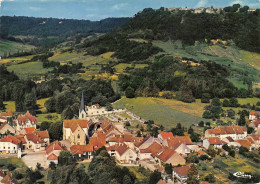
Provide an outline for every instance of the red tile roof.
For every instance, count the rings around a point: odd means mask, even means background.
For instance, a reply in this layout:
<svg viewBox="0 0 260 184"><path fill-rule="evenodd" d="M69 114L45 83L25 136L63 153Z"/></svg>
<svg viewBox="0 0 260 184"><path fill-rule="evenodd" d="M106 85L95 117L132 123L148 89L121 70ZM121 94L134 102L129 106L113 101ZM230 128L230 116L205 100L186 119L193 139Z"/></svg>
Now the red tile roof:
<svg viewBox="0 0 260 184"><path fill-rule="evenodd" d="M40 137L34 132L35 133L27 134L25 136L29 142L30 141L31 141L36 144L44 143L44 142L41 137Z"/></svg>
<svg viewBox="0 0 260 184"><path fill-rule="evenodd" d="M20 125L24 124L28 121L29 121L33 124L37 124L38 122L37 123L37 118L29 113L29 111L28 111L23 115L19 115L17 118L18 125L19 123Z"/></svg>
<svg viewBox="0 0 260 184"><path fill-rule="evenodd" d="M105 134L99 133L98 132L97 137L90 137L89 140L89 144L93 146L94 146L95 151L96 150L104 146L105 146L106 143Z"/></svg>
<svg viewBox="0 0 260 184"><path fill-rule="evenodd" d="M139 147L149 139L152 137L149 135L146 137L142 140L143 141L137 142L136 141L135 146L138 147Z"/></svg>
<svg viewBox="0 0 260 184"><path fill-rule="evenodd" d="M183 166L179 167L173 168L173 171L176 173L180 176L184 176L184 177L188 175L188 172L190 168L190 166Z"/></svg>
<svg viewBox="0 0 260 184"><path fill-rule="evenodd" d="M260 113L258 112L250 112L250 115L259 116L260 116Z"/></svg>
<svg viewBox="0 0 260 184"><path fill-rule="evenodd" d="M157 157L164 162L165 162L173 156L176 152L172 149L166 148L163 152L158 155Z"/></svg>
<svg viewBox="0 0 260 184"><path fill-rule="evenodd" d="M77 128L79 126L82 128L88 128L93 123L92 121L84 120L77 119L73 119L71 120L64 120L64 128L70 128L72 131L73 133Z"/></svg>
<svg viewBox="0 0 260 184"><path fill-rule="evenodd" d="M47 158L47 160L58 160L58 156L52 153L53 154L50 154Z"/></svg>
<svg viewBox="0 0 260 184"><path fill-rule="evenodd" d="M121 156L129 149L127 145L123 144L119 144L121 145L116 146L116 150L120 156Z"/></svg>
<svg viewBox="0 0 260 184"><path fill-rule="evenodd" d="M35 127L31 127L27 128L24 128L25 133L27 134L31 134L32 133L36 130Z"/></svg>
<svg viewBox="0 0 260 184"><path fill-rule="evenodd" d="M23 144L27 142L26 141L24 137L25 136L21 134L19 135L15 135L16 138L20 140Z"/></svg>
<svg viewBox="0 0 260 184"><path fill-rule="evenodd" d="M156 142L152 143L148 148L144 149L140 149L140 152L143 153L152 153L150 154L154 155L162 151L163 151L163 146L162 146Z"/></svg>
<svg viewBox="0 0 260 184"><path fill-rule="evenodd" d="M82 154L86 152L93 152L94 150L92 145L74 145L70 147L70 150L72 154Z"/></svg>
<svg viewBox="0 0 260 184"><path fill-rule="evenodd" d="M0 138L0 142L9 142L17 145L21 143L21 140L20 140L14 136L10 135L6 135L8 136L1 139Z"/></svg>
<svg viewBox="0 0 260 184"><path fill-rule="evenodd" d="M254 141L258 141L260 139L260 135L258 134L251 134L250 137L252 137Z"/></svg>
<svg viewBox="0 0 260 184"><path fill-rule="evenodd" d="M247 131L246 128L246 127L235 125L231 125L233 126L220 126L214 129L209 129L207 130L209 134L221 135L228 134L245 134L243 133Z"/></svg>
<svg viewBox="0 0 260 184"><path fill-rule="evenodd" d="M2 112L1 111L0 116L6 117L10 117L13 116L13 113L11 109L9 109L8 112Z"/></svg>
<svg viewBox="0 0 260 184"><path fill-rule="evenodd" d="M6 126L7 125L9 124L6 122L5 122L1 124L0 129L0 130Z"/></svg>
<svg viewBox="0 0 260 184"><path fill-rule="evenodd" d="M172 132L161 132L160 135L161 135L163 139L172 138L174 137Z"/></svg>
<svg viewBox="0 0 260 184"><path fill-rule="evenodd" d="M11 175L6 175L1 181L2 184L19 184L19 182L15 179L10 176Z"/></svg>
<svg viewBox="0 0 260 184"><path fill-rule="evenodd" d="M246 147L246 148L250 149L251 145L250 141L245 139L243 140L236 140L236 142L237 142L242 146Z"/></svg>
<svg viewBox="0 0 260 184"><path fill-rule="evenodd" d="M168 147L175 150L176 149L182 144L189 145L194 145L194 144L191 140L189 136L177 136L179 137L175 137L166 139L167 143L168 143Z"/></svg>
<svg viewBox="0 0 260 184"><path fill-rule="evenodd" d="M223 142L219 139L221 138L215 137L209 137L208 140L211 145L222 145Z"/></svg>
<svg viewBox="0 0 260 184"><path fill-rule="evenodd" d="M198 153L200 155L207 155L207 153L201 150L199 150Z"/></svg>
<svg viewBox="0 0 260 184"><path fill-rule="evenodd" d="M159 184L165 184L167 183L163 180L161 179L156 183Z"/></svg>
<svg viewBox="0 0 260 184"><path fill-rule="evenodd" d="M233 138L229 136L225 138L230 142L234 142Z"/></svg>
<svg viewBox="0 0 260 184"><path fill-rule="evenodd" d="M63 148L60 142L56 140L57 141L52 142L49 146L47 146L45 150L46 150L47 155L53 151L54 150L63 150Z"/></svg>
<svg viewBox="0 0 260 184"><path fill-rule="evenodd" d="M36 131L35 133L40 137L44 139L45 138L49 138L49 135L48 130L44 130L46 131Z"/></svg>

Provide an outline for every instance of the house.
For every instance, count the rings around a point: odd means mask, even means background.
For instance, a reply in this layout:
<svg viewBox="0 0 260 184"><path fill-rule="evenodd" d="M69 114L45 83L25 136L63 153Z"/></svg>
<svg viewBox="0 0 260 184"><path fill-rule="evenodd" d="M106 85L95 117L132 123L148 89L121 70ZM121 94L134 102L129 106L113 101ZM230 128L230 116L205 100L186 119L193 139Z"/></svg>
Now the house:
<svg viewBox="0 0 260 184"><path fill-rule="evenodd" d="M92 145L74 145L70 147L70 151L74 156L75 154L79 155L80 158L82 156L87 159L92 159L93 157L93 155L94 149Z"/></svg>
<svg viewBox="0 0 260 184"><path fill-rule="evenodd" d="M173 133L171 132L161 132L158 136L159 139L162 143L163 141L164 140L168 138L174 138Z"/></svg>
<svg viewBox="0 0 260 184"><path fill-rule="evenodd" d="M249 115L249 120L254 121L252 120L260 119L260 112L250 112Z"/></svg>
<svg viewBox="0 0 260 184"><path fill-rule="evenodd" d="M190 168L190 166L186 165L188 166L184 166L173 168L173 174L172 172L173 178L177 178L181 183L186 183L186 182L188 178L188 172Z"/></svg>
<svg viewBox="0 0 260 184"><path fill-rule="evenodd" d="M18 152L21 148L21 142L22 144L21 140L20 140L16 137L11 135L7 135L7 136L1 139L0 140L0 153L5 154L14 154L18 153Z"/></svg>
<svg viewBox="0 0 260 184"><path fill-rule="evenodd" d="M216 148L220 148L218 149L222 148L222 145L227 143L223 141L221 141L219 137L207 137L209 138L205 138L203 141L203 148L204 146L207 150L211 144L212 145Z"/></svg>
<svg viewBox="0 0 260 184"><path fill-rule="evenodd" d="M27 128L23 128L20 132L20 133L26 135L24 134L29 134L35 132L36 130L36 128L34 127L29 127Z"/></svg>
<svg viewBox="0 0 260 184"><path fill-rule="evenodd" d="M243 146L246 147L250 152L252 148L252 145L250 141L246 139L242 139L244 140L236 140L236 142L241 146Z"/></svg>
<svg viewBox="0 0 260 184"><path fill-rule="evenodd" d="M207 129L205 132L205 136L206 138L211 137L219 137L221 140L225 138L226 137L230 137L235 140L240 139L245 139L247 135L247 128L244 126L233 125L229 126L221 126L217 127L214 129Z"/></svg>
<svg viewBox="0 0 260 184"><path fill-rule="evenodd" d="M156 142L155 142L153 143L149 146L149 147L145 149L141 149L139 150L139 154L138 156L140 160L147 159L152 159L152 156L162 152L164 150L163 147L163 146Z"/></svg>
<svg viewBox="0 0 260 184"><path fill-rule="evenodd" d="M50 143L50 139L49 135L48 130L44 130L46 131L35 131L35 132L46 144L47 145L51 144Z"/></svg>
<svg viewBox="0 0 260 184"><path fill-rule="evenodd" d="M3 137L4 135L11 134L15 134L15 129L7 123L5 122L1 124L0 129L0 137Z"/></svg>
<svg viewBox="0 0 260 184"><path fill-rule="evenodd" d="M58 157L61 151L65 149L64 148L60 142L56 140L57 141L52 142L51 144L47 146L45 150L46 152L47 165L48 165L52 162L55 162L53 163L58 164Z"/></svg>
<svg viewBox="0 0 260 184"><path fill-rule="evenodd" d="M0 113L0 117L6 117L4 118L13 117L13 113L11 109L9 109L8 112L2 112Z"/></svg>
<svg viewBox="0 0 260 184"><path fill-rule="evenodd" d="M32 150L36 152L39 151L43 151L47 145L43 139L35 132L27 134L26 134L24 138L25 138L26 144L26 149Z"/></svg>
<svg viewBox="0 0 260 184"><path fill-rule="evenodd" d="M115 157L120 163L131 164L135 163L137 158L137 154L133 149L129 148L126 144L122 143L118 144L113 146L107 147L108 152L111 156L115 156Z"/></svg>
<svg viewBox="0 0 260 184"><path fill-rule="evenodd" d="M105 134L99 133L95 136L97 137L90 137L89 140L89 144L94 147L94 150L97 150L102 147L106 145L106 141Z"/></svg>
<svg viewBox="0 0 260 184"><path fill-rule="evenodd" d="M254 128L255 132L259 134L260 134L260 119L254 119L256 120L252 120L248 126Z"/></svg>
<svg viewBox="0 0 260 184"><path fill-rule="evenodd" d="M74 119L72 120L64 120L63 125L63 140L67 140L73 145L77 144L78 145L85 145L86 143L87 138L89 137L88 133L89 127L94 123L91 121L79 119Z"/></svg>
<svg viewBox="0 0 260 184"><path fill-rule="evenodd" d="M149 147L155 140L155 138L153 138L153 137L149 135L150 136L148 136L145 138L140 142L136 142L135 145L139 150L141 149L145 149Z"/></svg>
<svg viewBox="0 0 260 184"><path fill-rule="evenodd" d="M181 165L185 165L186 163L185 159L178 153L172 149L166 148L165 150L160 153L155 156L155 160L159 161L159 164L162 165L162 163L166 163L171 164L174 166Z"/></svg>
<svg viewBox="0 0 260 184"><path fill-rule="evenodd" d="M258 134L252 134L247 137L247 138L251 143L253 148L257 149L260 148L260 135Z"/></svg>
<svg viewBox="0 0 260 184"><path fill-rule="evenodd" d="M239 146L239 145L236 141L232 139L233 138L229 136L224 138L223 139L222 141L226 142L228 146L240 147Z"/></svg>
<svg viewBox="0 0 260 184"><path fill-rule="evenodd" d="M198 145L194 144L191 140L189 136L180 136L176 137L170 138L165 139L162 143L162 145L174 150L181 154L186 155L190 153L192 151L198 151L199 149Z"/></svg>
<svg viewBox="0 0 260 184"><path fill-rule="evenodd" d="M19 115L14 121L14 125L15 123L16 129L17 131L21 131L23 128L32 127L36 128L36 126L37 122L38 124L37 119L35 116L31 115L29 111L28 111L23 115Z"/></svg>
<svg viewBox="0 0 260 184"><path fill-rule="evenodd" d="M10 176L12 175L8 174L5 174L0 168L0 184L19 184L19 182L14 178Z"/></svg>

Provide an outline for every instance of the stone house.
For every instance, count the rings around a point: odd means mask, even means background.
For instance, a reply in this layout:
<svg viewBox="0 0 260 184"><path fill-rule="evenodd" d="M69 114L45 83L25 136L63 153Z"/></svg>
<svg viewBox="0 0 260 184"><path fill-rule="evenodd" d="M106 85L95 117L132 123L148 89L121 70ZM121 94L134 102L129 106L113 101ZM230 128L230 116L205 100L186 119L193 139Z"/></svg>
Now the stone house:
<svg viewBox="0 0 260 184"><path fill-rule="evenodd" d="M160 153L155 156L155 160L158 161L160 166L162 166L162 163L166 163L171 164L174 166L180 165L184 165L186 164L186 160L178 153L172 149L166 148L165 150Z"/></svg>
<svg viewBox="0 0 260 184"><path fill-rule="evenodd" d="M36 128L36 124L39 122L37 122L37 118L35 116L31 115L29 111L28 111L23 115L19 115L14 121L15 127L16 125L16 130L19 131L20 131L24 128L32 127Z"/></svg>
<svg viewBox="0 0 260 184"><path fill-rule="evenodd" d="M207 150L211 144L212 145L216 148L221 149L223 144L227 144L225 143L227 142L221 141L219 137L207 137L209 138L204 138L203 143L203 148L204 146Z"/></svg>
<svg viewBox="0 0 260 184"><path fill-rule="evenodd" d="M188 172L190 168L190 166L183 166L179 167L173 168L173 174L172 172L173 178L177 178L181 183L186 183L186 182L188 178Z"/></svg>
<svg viewBox="0 0 260 184"><path fill-rule="evenodd" d="M13 134L15 134L15 129L7 123L5 122L1 124L0 129L0 137L2 137L8 133Z"/></svg>
<svg viewBox="0 0 260 184"><path fill-rule="evenodd" d="M76 154L80 156L78 157L82 157L82 156L87 159L92 159L93 157L93 155L94 149L92 145L74 145L70 147L70 152L74 155Z"/></svg>
<svg viewBox="0 0 260 184"><path fill-rule="evenodd" d="M64 148L60 142L56 140L57 141L52 142L49 146L47 146L45 150L46 152L47 165L48 165L52 162L55 162L53 163L58 164L58 157L61 151L65 149Z"/></svg>

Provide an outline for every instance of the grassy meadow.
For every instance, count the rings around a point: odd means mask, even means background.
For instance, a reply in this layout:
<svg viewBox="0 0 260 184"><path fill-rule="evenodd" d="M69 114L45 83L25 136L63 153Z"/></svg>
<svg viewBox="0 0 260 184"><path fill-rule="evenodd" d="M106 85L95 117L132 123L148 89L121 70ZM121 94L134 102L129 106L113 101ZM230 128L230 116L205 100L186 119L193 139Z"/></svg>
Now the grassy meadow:
<svg viewBox="0 0 260 184"><path fill-rule="evenodd" d="M42 62L27 62L29 63L18 64L14 64L10 66L7 67L7 68L9 72L13 71L16 74L21 78L26 78L30 75L37 74L43 74L47 73L47 72L52 70L52 68L43 68L43 66Z"/></svg>
<svg viewBox="0 0 260 184"><path fill-rule="evenodd" d="M4 56L6 53L7 55L17 53L19 50L19 52L24 51L28 51L35 48L34 46L26 44L24 44L17 42L6 40L0 39L0 56Z"/></svg>
<svg viewBox="0 0 260 184"><path fill-rule="evenodd" d="M167 128L172 128L176 126L176 124L180 122L183 126L188 127L192 124L198 123L200 121L205 119L202 118L202 113L204 112L203 108L206 104L202 104L198 99L195 103L188 104L174 99L166 99L147 97L139 97L131 99L123 97L123 98L119 100L113 104L114 108L126 108L136 114L147 120L154 120L156 124L160 124Z"/></svg>

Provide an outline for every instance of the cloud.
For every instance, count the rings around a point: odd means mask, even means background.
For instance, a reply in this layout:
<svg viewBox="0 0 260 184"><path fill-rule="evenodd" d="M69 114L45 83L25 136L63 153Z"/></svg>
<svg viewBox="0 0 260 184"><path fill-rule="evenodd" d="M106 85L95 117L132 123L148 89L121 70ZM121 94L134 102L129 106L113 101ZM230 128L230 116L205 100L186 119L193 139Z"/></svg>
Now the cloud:
<svg viewBox="0 0 260 184"><path fill-rule="evenodd" d="M129 4L127 3L122 3L118 4L115 4L114 7L113 5L111 9L114 10L119 10L127 6Z"/></svg>
<svg viewBox="0 0 260 184"><path fill-rule="evenodd" d="M194 6L197 7L203 7L207 6L208 2L208 0L201 0Z"/></svg>

